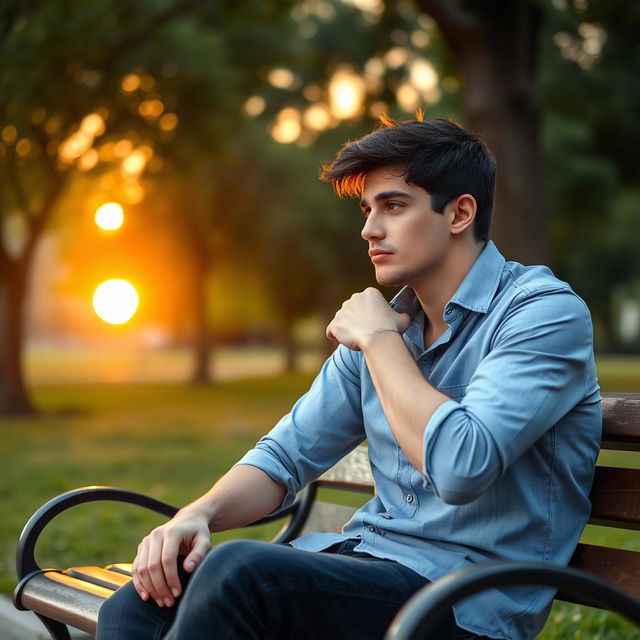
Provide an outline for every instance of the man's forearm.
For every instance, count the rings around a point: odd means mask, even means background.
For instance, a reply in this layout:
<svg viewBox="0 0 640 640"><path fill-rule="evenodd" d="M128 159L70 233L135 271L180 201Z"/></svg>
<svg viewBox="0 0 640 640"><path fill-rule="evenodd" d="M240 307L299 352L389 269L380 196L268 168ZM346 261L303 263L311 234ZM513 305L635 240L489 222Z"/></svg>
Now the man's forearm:
<svg viewBox="0 0 640 640"><path fill-rule="evenodd" d="M267 515L280 506L286 492L285 487L272 479L268 474L256 467L248 465L238 465L231 469L204 495L183 509L184 512L197 512L202 514L208 519L210 531L215 532L248 525Z"/></svg>
<svg viewBox="0 0 640 640"><path fill-rule="evenodd" d="M423 473L423 440L426 424L437 408L450 398L433 387L423 376L409 352L400 334L394 331L383 331L370 336L360 347L365 357L375 387L386 417L399 445L408 459L417 470Z"/></svg>

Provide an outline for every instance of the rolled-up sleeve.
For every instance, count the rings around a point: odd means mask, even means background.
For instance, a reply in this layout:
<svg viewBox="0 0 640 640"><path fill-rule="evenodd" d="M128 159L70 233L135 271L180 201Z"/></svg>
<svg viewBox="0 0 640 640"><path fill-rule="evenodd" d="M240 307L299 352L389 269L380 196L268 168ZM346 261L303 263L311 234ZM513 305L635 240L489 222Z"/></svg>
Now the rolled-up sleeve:
<svg viewBox="0 0 640 640"><path fill-rule="evenodd" d="M424 433L424 468L425 482L444 502L461 505L475 499L508 469L510 465L580 401L584 398L588 368L592 363L592 333L590 315L584 303L569 290L560 289L533 293L522 292L512 305L495 331L491 347L470 380L464 396L460 401L447 401L436 410L429 420Z"/></svg>
<svg viewBox="0 0 640 640"><path fill-rule="evenodd" d="M360 393L359 356L341 345L326 362L307 393L300 398L289 413L245 455L236 463L258 467L286 488L286 494L278 511L290 505L300 490L332 466L365 439Z"/></svg>

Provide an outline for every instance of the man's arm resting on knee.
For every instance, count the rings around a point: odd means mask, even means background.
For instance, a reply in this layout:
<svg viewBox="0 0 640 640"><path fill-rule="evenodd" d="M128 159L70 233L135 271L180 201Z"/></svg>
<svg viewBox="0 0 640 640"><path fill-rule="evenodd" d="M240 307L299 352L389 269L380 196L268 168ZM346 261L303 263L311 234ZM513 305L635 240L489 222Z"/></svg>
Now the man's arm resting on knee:
<svg viewBox="0 0 640 640"><path fill-rule="evenodd" d="M181 589L176 560L179 555L186 555L183 565L186 571L191 572L201 563L210 548L210 533L247 525L271 513L281 505L287 489L259 468L248 465L239 465L232 468L205 494L179 511L173 519L155 529L141 541L133 566L133 581L136 589L143 600L154 599L159 606L172 606L175 598L180 595Z"/></svg>

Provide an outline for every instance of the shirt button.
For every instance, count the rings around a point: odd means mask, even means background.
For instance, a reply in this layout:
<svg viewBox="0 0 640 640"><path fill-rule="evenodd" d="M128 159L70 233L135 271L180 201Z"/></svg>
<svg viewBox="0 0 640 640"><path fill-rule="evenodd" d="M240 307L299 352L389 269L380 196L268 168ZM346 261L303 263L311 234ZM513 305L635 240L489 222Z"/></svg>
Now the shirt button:
<svg viewBox="0 0 640 640"><path fill-rule="evenodd" d="M375 530L373 526L369 524L368 529L370 532L374 532Z"/></svg>
<svg viewBox="0 0 640 640"><path fill-rule="evenodd" d="M389 520L393 519L394 518L390 515L386 514L382 516L384 517L382 518Z"/></svg>
<svg viewBox="0 0 640 640"><path fill-rule="evenodd" d="M408 503L412 503L414 500L414 496L412 494L408 494L406 497L406 499Z"/></svg>

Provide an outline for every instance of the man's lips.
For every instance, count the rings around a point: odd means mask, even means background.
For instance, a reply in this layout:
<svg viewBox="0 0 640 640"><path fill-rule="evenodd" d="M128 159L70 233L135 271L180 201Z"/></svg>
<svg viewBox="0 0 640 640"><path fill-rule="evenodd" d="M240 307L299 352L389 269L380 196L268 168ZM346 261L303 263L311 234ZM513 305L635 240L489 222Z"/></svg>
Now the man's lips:
<svg viewBox="0 0 640 640"><path fill-rule="evenodd" d="M378 249L373 249L368 251L372 262L377 263L382 262L389 258L393 254L390 252Z"/></svg>

